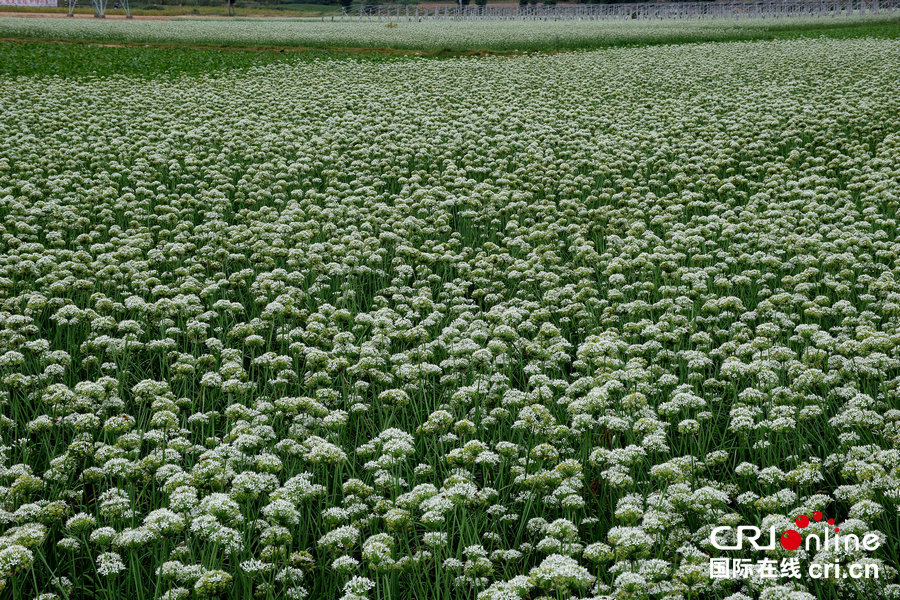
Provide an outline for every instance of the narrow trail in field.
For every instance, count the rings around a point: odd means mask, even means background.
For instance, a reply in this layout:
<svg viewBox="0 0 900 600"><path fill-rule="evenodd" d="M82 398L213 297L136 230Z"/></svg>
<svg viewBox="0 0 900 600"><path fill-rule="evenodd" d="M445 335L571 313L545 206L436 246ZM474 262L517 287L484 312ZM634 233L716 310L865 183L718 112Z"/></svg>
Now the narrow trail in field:
<svg viewBox="0 0 900 600"><path fill-rule="evenodd" d="M209 45L169 43L153 43L137 42L115 43L87 40L73 40L57 38L30 38L0 37L0 43L46 43L70 45L84 45L115 48L142 48L175 49L266 52L291 52L295 53L312 52L329 52L351 56L356 55L386 55L448 58L453 57L480 56L514 56L526 53L526 51L504 51L485 49L474 49L462 51L440 50L420 50L377 47L306 46L255 46ZM548 51L543 54L555 54L563 51Z"/></svg>

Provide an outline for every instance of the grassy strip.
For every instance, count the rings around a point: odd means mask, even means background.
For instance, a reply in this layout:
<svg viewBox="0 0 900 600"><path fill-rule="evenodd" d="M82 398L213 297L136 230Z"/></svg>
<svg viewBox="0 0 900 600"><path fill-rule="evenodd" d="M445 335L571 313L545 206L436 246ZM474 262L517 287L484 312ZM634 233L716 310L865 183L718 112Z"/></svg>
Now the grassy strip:
<svg viewBox="0 0 900 600"><path fill-rule="evenodd" d="M234 70L290 61L330 58L349 54L324 50L311 50L290 52L176 47L128 47L100 46L91 44L48 42L5 42L0 57L0 76L9 77L46 75L68 77L89 77L130 76L151 79L180 75L226 75ZM389 58L387 54L374 54L367 58L374 60Z"/></svg>
<svg viewBox="0 0 900 600"><path fill-rule="evenodd" d="M867 37L894 39L900 38L900 18L894 17L864 22L835 25L826 23L816 24L809 24L801 28L792 27L788 24L774 24L768 27L769 32L781 38L790 39L802 37L822 37L840 39L845 39Z"/></svg>

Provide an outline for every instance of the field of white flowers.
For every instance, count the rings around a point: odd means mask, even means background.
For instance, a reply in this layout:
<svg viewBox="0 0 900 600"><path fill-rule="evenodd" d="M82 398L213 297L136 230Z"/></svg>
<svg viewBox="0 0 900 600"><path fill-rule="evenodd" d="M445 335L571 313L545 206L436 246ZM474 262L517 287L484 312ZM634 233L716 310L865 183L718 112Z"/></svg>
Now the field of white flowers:
<svg viewBox="0 0 900 600"><path fill-rule="evenodd" d="M669 20L661 21L454 21L394 22L395 27L387 27L387 21L326 21L278 18L270 19L180 19L161 21L134 21L79 19L38 19L0 16L0 38L85 39L98 42L251 46L365 47L416 50L441 50L462 51L474 49L511 50L536 50L603 47L613 45L637 45L649 42L675 43L692 40L760 39L782 28L857 26L883 22L886 17L834 17L830 18Z"/></svg>
<svg viewBox="0 0 900 600"><path fill-rule="evenodd" d="M0 78L0 582L3 598L436 600L553 598L788 600L900 598L897 575L900 534L900 119L900 41L864 39L707 44L503 58L324 60L249 69L228 78ZM869 561L881 565L880 579L711 579L709 534L715 525L790 525L798 514L819 510L845 532L877 532L882 545L875 553L796 551L803 561Z"/></svg>

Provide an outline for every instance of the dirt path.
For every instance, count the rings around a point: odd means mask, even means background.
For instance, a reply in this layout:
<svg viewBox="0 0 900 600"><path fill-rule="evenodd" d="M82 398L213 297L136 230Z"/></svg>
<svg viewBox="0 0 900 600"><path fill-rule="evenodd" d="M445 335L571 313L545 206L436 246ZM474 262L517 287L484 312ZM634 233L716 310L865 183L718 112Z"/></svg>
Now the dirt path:
<svg viewBox="0 0 900 600"><path fill-rule="evenodd" d="M0 37L0 43L33 43L100 46L114 48L146 48L169 49L212 50L240 52L277 52L281 53L328 52L350 56L380 55L385 56L408 56L441 58L464 57L511 57L520 55L527 51L494 50L481 48L455 51L441 50L402 49L383 47L305 46L236 46L135 42L114 43L97 41L53 38L26 38ZM562 51L547 51L546 54L557 54Z"/></svg>
<svg viewBox="0 0 900 600"><path fill-rule="evenodd" d="M152 15L132 15L134 20L175 20L184 18L191 19L229 19L233 18L223 14L186 14ZM295 19L299 18L320 19L324 15L316 14L301 14L261 12L257 13L241 14L235 16L243 19L250 18L268 19L275 18L286 18ZM54 12L24 12L0 10L0 17L62 18L68 18L66 11ZM115 14L108 11L105 18L117 20L126 19L124 13L118 12L122 9L112 9L108 7L106 11L116 10ZM83 12L74 14L74 18L94 18L93 13ZM326 14L325 18L339 15ZM89 2L80 8L90 7Z"/></svg>

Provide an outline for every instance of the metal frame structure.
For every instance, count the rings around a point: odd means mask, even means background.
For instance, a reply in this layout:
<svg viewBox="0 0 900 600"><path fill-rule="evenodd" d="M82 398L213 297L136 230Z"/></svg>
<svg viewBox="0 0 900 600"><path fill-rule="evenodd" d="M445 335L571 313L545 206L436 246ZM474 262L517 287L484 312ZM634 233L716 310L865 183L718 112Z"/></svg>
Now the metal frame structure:
<svg viewBox="0 0 900 600"><path fill-rule="evenodd" d="M858 15L891 14L900 12L900 0L721 0L713 1L624 3L618 4L533 5L525 6L464 6L429 8L406 5L365 5L344 11L339 19L416 21L429 20L575 20L751 18L830 17Z"/></svg>
<svg viewBox="0 0 900 600"><path fill-rule="evenodd" d="M94 10L94 18L105 18L108 0L91 0L91 5ZM68 17L73 17L77 1L78 0L67 0L68 4ZM121 0L125 12L126 18L131 19L130 6L129 0Z"/></svg>

